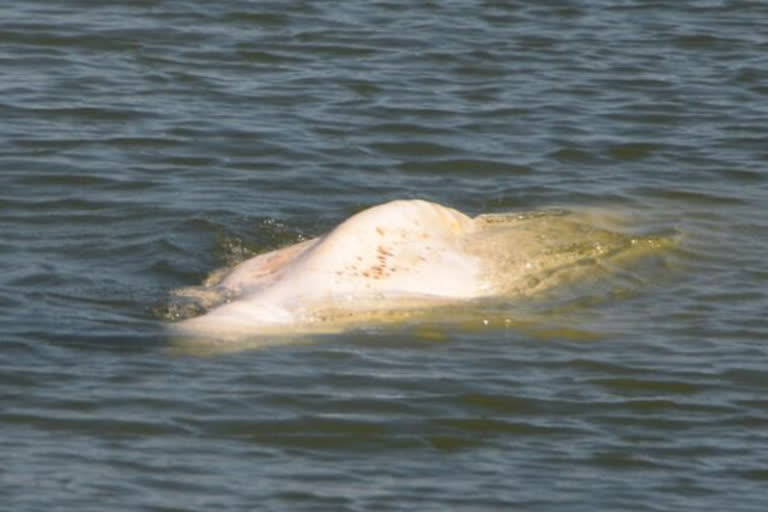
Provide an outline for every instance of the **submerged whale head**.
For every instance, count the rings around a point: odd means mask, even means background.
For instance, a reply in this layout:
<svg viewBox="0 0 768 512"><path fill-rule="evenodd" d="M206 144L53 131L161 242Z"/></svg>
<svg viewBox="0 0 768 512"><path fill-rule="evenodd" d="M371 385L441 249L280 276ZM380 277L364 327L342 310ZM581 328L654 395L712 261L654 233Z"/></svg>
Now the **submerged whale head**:
<svg viewBox="0 0 768 512"><path fill-rule="evenodd" d="M218 274L201 287L179 291L177 296L194 297L205 313L173 324L176 334L187 341L220 343L247 338L273 338L285 335L328 332L409 318L421 313L494 298L527 297L595 268L596 263L616 256L646 251L662 244L658 238L638 238L603 229L564 212L540 212L525 214L492 214L470 217L452 208L421 200L398 200L369 208L347 219L323 236L254 257Z"/></svg>

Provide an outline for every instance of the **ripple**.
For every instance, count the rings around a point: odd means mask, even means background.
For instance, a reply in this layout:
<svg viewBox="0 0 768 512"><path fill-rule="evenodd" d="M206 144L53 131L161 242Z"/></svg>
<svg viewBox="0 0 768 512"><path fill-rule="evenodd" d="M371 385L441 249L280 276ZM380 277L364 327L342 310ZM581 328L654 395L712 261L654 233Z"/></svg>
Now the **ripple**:
<svg viewBox="0 0 768 512"><path fill-rule="evenodd" d="M636 143L638 142L618 145L609 149L608 152L612 157L619 160L630 161L641 160L647 158L660 149L659 145L648 143Z"/></svg>
<svg viewBox="0 0 768 512"><path fill-rule="evenodd" d="M410 142L388 143L380 142L371 145L373 149L386 153L404 156L428 156L449 154L455 151L447 146L421 141L412 141Z"/></svg>
<svg viewBox="0 0 768 512"><path fill-rule="evenodd" d="M26 428L44 428L48 431L68 431L80 434L97 433L101 435L108 433L113 436L172 435L184 432L179 427L158 422L151 422L146 420L136 421L125 419L107 419L102 417L78 416L70 415L52 416L49 411L42 415L15 413L6 413L0 414L2 421L12 426L22 426Z"/></svg>
<svg viewBox="0 0 768 512"><path fill-rule="evenodd" d="M484 175L493 176L504 176L527 175L532 173L532 169L525 166L490 160L460 159L437 159L439 160L419 161L411 161L403 163L397 166L402 171L410 173L419 173L441 175L455 175L453 174L472 176Z"/></svg>
<svg viewBox="0 0 768 512"><path fill-rule="evenodd" d="M535 436L539 438L542 436L549 436L571 434L578 431L569 428L544 425L538 425L534 423L516 422L488 418L478 419L461 418L453 419L444 419L432 420L438 428L447 428L472 434L474 436L485 436L495 434L510 434L516 436Z"/></svg>
<svg viewBox="0 0 768 512"><path fill-rule="evenodd" d="M681 381L665 381L621 378L597 378L589 380L590 383L599 385L616 392L633 394L640 393L648 393L683 394L683 395L696 393L701 391L701 386L687 382Z"/></svg>
<svg viewBox="0 0 768 512"><path fill-rule="evenodd" d="M653 196L672 201L684 201L690 204L713 205L713 204L732 205L737 205L746 204L745 198L712 193L708 191L679 189L675 190L648 188L645 187L637 192L649 196Z"/></svg>

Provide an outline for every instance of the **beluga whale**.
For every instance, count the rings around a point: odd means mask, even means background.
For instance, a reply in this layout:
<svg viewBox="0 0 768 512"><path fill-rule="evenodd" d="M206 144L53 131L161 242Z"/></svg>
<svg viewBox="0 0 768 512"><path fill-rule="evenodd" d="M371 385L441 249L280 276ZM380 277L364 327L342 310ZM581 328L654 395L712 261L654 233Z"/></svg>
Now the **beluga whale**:
<svg viewBox="0 0 768 512"><path fill-rule="evenodd" d="M659 237L638 237L599 227L586 216L560 210L481 214L473 217L452 208L424 200L396 200L368 208L348 218L324 235L252 257L232 267L215 272L202 286L178 290L174 296L195 302L202 313L170 324L177 338L190 342L222 344L242 339L273 341L279 337L336 332L406 319L412 321L423 313L467 307L490 300L529 297L585 273L605 268L604 262L626 253L641 252L664 245Z"/></svg>

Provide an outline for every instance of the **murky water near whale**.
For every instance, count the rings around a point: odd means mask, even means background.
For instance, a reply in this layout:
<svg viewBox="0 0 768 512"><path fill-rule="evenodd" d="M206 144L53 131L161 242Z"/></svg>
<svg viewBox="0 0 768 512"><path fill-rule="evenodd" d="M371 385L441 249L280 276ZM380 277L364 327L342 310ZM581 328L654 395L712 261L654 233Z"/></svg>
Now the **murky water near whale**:
<svg viewBox="0 0 768 512"><path fill-rule="evenodd" d="M763 510L768 468L766 272L768 173L768 5L756 1L660 2L369 2L352 5L321 2L143 2L128 4L37 1L0 6L0 320L3 330L0 360L0 508L11 510L378 509L671 510ZM401 197L421 197L473 213L554 209L620 212L632 234L679 234L680 244L617 277L548 294L514 322L494 309L454 327L442 317L377 326L272 347L199 357L172 351L163 320L155 314L175 288L199 284L210 271L259 252L317 236L364 207Z"/></svg>

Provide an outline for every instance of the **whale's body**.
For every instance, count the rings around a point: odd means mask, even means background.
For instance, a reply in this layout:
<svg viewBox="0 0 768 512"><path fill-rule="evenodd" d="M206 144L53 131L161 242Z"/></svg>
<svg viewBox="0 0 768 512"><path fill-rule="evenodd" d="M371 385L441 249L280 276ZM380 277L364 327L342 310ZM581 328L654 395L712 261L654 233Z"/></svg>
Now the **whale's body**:
<svg viewBox="0 0 768 512"><path fill-rule="evenodd" d="M422 200L398 200L370 208L350 217L324 236L256 256L237 265L225 275L195 292L209 308L203 315L174 323L176 331L184 336L220 340L250 336L332 331L382 319L393 313L461 303L483 298L527 295L546 286L560 270L637 245L636 239L575 221L559 213L527 215L511 214L482 215L472 218L454 209Z"/></svg>

